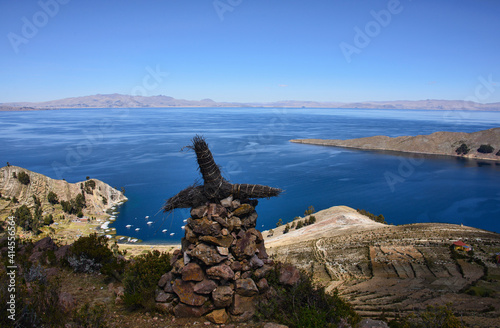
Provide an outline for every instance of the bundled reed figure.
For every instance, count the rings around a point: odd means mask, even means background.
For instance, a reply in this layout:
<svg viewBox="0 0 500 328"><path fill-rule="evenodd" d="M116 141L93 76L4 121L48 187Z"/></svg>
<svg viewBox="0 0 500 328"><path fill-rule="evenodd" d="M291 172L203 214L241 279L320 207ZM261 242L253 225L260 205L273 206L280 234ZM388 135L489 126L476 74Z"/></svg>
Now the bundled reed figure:
<svg viewBox="0 0 500 328"><path fill-rule="evenodd" d="M186 146L195 151L199 168L204 182L202 186L193 185L183 190L176 195L167 200L163 208L166 213L177 208L193 208L209 202L218 201L232 195L236 198L243 199L268 198L278 196L283 190L262 185L250 184L232 184L222 177L219 167L215 162L211 152L206 142L203 137L197 135L192 140L192 146Z"/></svg>

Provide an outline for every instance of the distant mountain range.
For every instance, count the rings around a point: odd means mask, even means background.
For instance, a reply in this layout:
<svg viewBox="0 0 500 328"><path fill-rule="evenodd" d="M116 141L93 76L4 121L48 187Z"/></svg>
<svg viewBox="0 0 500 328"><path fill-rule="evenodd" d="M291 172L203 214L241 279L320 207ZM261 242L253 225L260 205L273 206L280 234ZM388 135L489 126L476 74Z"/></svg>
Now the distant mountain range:
<svg viewBox="0 0 500 328"><path fill-rule="evenodd" d="M452 100L443 100L395 101L375 101L348 103L336 102L299 101L291 100L263 103L257 103L217 102L211 99L193 100L178 99L171 97L162 95L145 97L143 96L134 96L118 94L99 94L95 95L67 98L56 100L41 102L28 102L0 103L0 110L6 111L11 110L25 110L48 109L71 108L141 108L164 107L277 107L300 108L366 108L389 109L412 109L435 110L471 110L500 111L500 102L494 103L483 104L470 101Z"/></svg>

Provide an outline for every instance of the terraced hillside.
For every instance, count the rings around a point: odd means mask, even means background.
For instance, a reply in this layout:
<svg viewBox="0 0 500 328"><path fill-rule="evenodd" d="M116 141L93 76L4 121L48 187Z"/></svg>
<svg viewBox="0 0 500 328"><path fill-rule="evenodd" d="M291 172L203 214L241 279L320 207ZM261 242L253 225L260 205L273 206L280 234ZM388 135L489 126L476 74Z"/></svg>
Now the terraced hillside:
<svg viewBox="0 0 500 328"><path fill-rule="evenodd" d="M342 295L350 301L361 315L374 318L383 314L390 318L397 313L404 314L424 309L429 305L445 304L451 302L454 312L462 317L464 322L485 327L497 327L500 314L500 267L494 263L494 254L500 251L500 234L458 225L431 223L396 226L377 224L362 225L361 215L346 207L334 207L327 210L328 214L316 212L317 223L307 227L313 231L319 226L322 234L309 238L306 232L298 233L294 230L284 235L281 228L275 229L273 237L265 231L267 252L279 260L288 261L314 274L315 278L331 291L337 288ZM452 251L450 245L459 239L473 247L473 252Z"/></svg>

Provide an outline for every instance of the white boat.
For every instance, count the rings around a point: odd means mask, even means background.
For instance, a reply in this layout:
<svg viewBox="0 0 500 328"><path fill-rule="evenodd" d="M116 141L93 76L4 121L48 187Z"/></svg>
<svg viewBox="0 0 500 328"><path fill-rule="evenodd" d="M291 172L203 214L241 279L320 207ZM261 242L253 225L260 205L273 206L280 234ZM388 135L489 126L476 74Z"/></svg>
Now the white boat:
<svg viewBox="0 0 500 328"><path fill-rule="evenodd" d="M145 216L146 219L149 219L149 216Z"/></svg>
<svg viewBox="0 0 500 328"><path fill-rule="evenodd" d="M119 240L121 240L125 239L125 237L120 237Z"/></svg>
<svg viewBox="0 0 500 328"><path fill-rule="evenodd" d="M153 224L153 221L148 221L147 224L149 225Z"/></svg>
<svg viewBox="0 0 500 328"><path fill-rule="evenodd" d="M165 233L168 231L167 229L163 229L162 232Z"/></svg>
<svg viewBox="0 0 500 328"><path fill-rule="evenodd" d="M171 236L175 235L175 233L170 233L170 237Z"/></svg>
<svg viewBox="0 0 500 328"><path fill-rule="evenodd" d="M127 227L125 228L129 228L133 226L129 224L125 226Z"/></svg>
<svg viewBox="0 0 500 328"><path fill-rule="evenodd" d="M140 229L141 228L136 228L135 231L139 231Z"/></svg>
<svg viewBox="0 0 500 328"><path fill-rule="evenodd" d="M182 228L184 231L185 227L186 226L181 226L181 230Z"/></svg>
<svg viewBox="0 0 500 328"><path fill-rule="evenodd" d="M186 223L187 221L187 219L184 219L183 222Z"/></svg>
<svg viewBox="0 0 500 328"><path fill-rule="evenodd" d="M110 239L112 238L112 235L106 235L107 238Z"/></svg>

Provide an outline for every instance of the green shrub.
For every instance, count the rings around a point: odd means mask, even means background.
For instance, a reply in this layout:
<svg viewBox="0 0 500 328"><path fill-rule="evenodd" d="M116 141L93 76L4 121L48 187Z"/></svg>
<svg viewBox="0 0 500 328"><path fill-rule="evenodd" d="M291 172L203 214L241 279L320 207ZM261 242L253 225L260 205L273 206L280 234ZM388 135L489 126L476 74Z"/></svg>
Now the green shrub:
<svg viewBox="0 0 500 328"><path fill-rule="evenodd" d="M47 196L47 198L48 202L54 205L55 204L59 203L58 196L54 192L50 191Z"/></svg>
<svg viewBox="0 0 500 328"><path fill-rule="evenodd" d="M353 309L351 305L340 298L337 291L332 295L326 293L324 288L321 288L314 285L311 276L302 271L299 283L293 286L284 286L279 283L279 269L282 264L277 264L268 277L269 286L277 292L272 297L260 299L257 311L257 317L262 320L274 321L288 326L292 328L297 327L336 327L342 322L346 322L353 326L359 322L360 318Z"/></svg>
<svg viewBox="0 0 500 328"><path fill-rule="evenodd" d="M384 216L381 214L377 216L365 210L361 209L357 209L357 212L361 214L366 216L372 220L380 223L387 224L387 223Z"/></svg>
<svg viewBox="0 0 500 328"><path fill-rule="evenodd" d="M466 155L470 150L470 148L464 143L463 143L455 150L458 156L459 155Z"/></svg>
<svg viewBox="0 0 500 328"><path fill-rule="evenodd" d="M50 224L54 223L53 216L54 215L50 214L46 216L45 216L44 220L44 224L46 225L50 225Z"/></svg>
<svg viewBox="0 0 500 328"><path fill-rule="evenodd" d="M120 281L120 275L123 271L125 266L125 260L115 255L113 251L108 245L108 240L106 236L98 236L94 233L86 237L81 237L73 243L70 249L71 255L66 259L75 272L84 272L91 273L100 272L116 279ZM124 253L119 253L116 255L121 255Z"/></svg>
<svg viewBox="0 0 500 328"><path fill-rule="evenodd" d="M309 225L315 223L316 221L316 217L314 215L310 215L309 219L307 224Z"/></svg>
<svg viewBox="0 0 500 328"><path fill-rule="evenodd" d="M307 210L304 212L304 216L307 216L315 212L314 206L310 205L312 206L309 206Z"/></svg>
<svg viewBox="0 0 500 328"><path fill-rule="evenodd" d="M124 295L124 303L130 310L143 309L151 311L155 309L155 294L158 282L162 275L171 270L170 257L169 253L160 252L156 250L134 257L127 267L124 274L123 285L125 290Z"/></svg>
<svg viewBox="0 0 500 328"><path fill-rule="evenodd" d="M16 204L20 202L18 200L14 195L11 200L12 200L12 202Z"/></svg>
<svg viewBox="0 0 500 328"><path fill-rule="evenodd" d="M301 219L301 221L298 221L296 227L296 229L300 229L300 228L304 227L304 223Z"/></svg>
<svg viewBox="0 0 500 328"><path fill-rule="evenodd" d="M108 327L106 320L107 311L104 305L100 304L96 304L91 307L87 302L79 309L73 313L73 320L75 324L79 327L92 328L104 328Z"/></svg>
<svg viewBox="0 0 500 328"><path fill-rule="evenodd" d="M491 145L487 144L482 144L484 145L480 145L480 147L476 150L480 153L493 153L494 149Z"/></svg>
<svg viewBox="0 0 500 328"><path fill-rule="evenodd" d="M33 221L33 217L31 212L27 205L23 205L16 209L16 210L13 215L15 218L14 220L17 225L21 227L26 231L32 230Z"/></svg>
<svg viewBox="0 0 500 328"><path fill-rule="evenodd" d="M26 172L22 171L17 175L17 178L21 184L28 185L30 182L30 178L28 174Z"/></svg>
<svg viewBox="0 0 500 328"><path fill-rule="evenodd" d="M287 223L283 232L283 234L285 234L289 232L290 230L290 225Z"/></svg>

